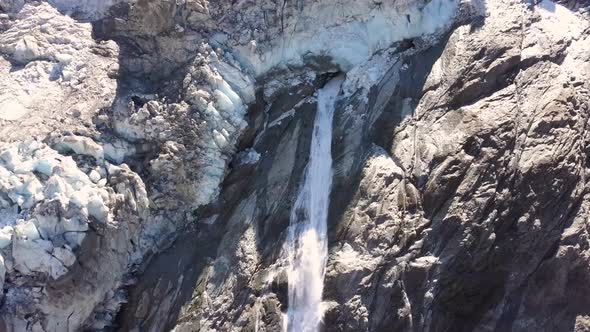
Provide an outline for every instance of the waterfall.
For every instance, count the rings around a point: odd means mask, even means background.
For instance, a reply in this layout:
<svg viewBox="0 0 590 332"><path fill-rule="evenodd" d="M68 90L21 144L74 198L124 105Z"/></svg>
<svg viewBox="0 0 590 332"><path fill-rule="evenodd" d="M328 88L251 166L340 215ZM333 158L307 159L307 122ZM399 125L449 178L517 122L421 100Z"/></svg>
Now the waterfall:
<svg viewBox="0 0 590 332"><path fill-rule="evenodd" d="M327 83L318 93L317 109L314 124L310 152L310 156L305 175L304 183L301 187L290 217L290 225L287 241L288 263L288 298L289 304L287 316L287 330L294 332L312 332L317 331L322 317L321 303L327 254L327 220L329 204L329 198L332 181L332 159L331 155L332 125L336 98L340 90L343 78L339 77Z"/></svg>

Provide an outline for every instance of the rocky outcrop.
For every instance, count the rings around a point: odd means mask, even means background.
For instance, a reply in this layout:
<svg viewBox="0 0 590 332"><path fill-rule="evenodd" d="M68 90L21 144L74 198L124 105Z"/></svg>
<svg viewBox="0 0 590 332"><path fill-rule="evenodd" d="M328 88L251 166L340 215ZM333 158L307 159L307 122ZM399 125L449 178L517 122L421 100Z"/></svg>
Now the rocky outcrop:
<svg viewBox="0 0 590 332"><path fill-rule="evenodd" d="M327 330L584 330L587 312L584 293L587 288L583 270L585 227L580 227L579 220L584 219L586 132L588 102L586 52L588 23L565 8L546 3L530 6L504 1L487 3L485 22L457 27L440 50L432 49L422 55L399 58L407 68L400 71L396 89L384 84L375 88L373 94L376 106L385 99L385 108L367 108L369 119L376 119L368 141L373 147L342 153L341 165L345 170L349 159L365 156L359 169L343 174L334 192L332 220L334 241L326 284L328 288L326 296L331 305L326 318ZM341 116L342 134L346 135L353 116ZM339 195L339 186L351 188L350 177L357 181L350 195ZM431 63L425 73L417 68Z"/></svg>

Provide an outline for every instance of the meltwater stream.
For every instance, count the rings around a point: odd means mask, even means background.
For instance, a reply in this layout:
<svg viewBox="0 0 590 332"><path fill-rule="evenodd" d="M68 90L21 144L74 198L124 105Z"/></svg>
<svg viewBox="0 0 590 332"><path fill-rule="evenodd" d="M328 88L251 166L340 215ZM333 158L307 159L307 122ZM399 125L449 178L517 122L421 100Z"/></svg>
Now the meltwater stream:
<svg viewBox="0 0 590 332"><path fill-rule="evenodd" d="M310 151L310 156L305 175L304 183L301 187L290 217L290 226L287 240L288 264L288 298L289 304L287 316L287 330L293 332L313 332L318 330L322 315L321 305L327 250L327 221L330 191L332 182L332 159L331 154L332 124L336 98L340 90L343 78L337 77L326 84L318 93L318 100Z"/></svg>

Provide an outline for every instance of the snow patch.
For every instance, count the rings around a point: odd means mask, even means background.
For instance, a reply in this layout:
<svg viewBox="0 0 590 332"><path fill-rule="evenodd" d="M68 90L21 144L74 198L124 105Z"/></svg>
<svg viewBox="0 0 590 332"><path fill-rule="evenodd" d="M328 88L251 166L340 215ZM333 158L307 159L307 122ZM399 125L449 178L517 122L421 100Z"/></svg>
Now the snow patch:
<svg viewBox="0 0 590 332"><path fill-rule="evenodd" d="M588 24L569 9L561 5L548 0L543 0L535 6L537 13L541 16L542 20L541 24L545 27L545 32L551 34L554 39L568 39L574 36L579 36Z"/></svg>
<svg viewBox="0 0 590 332"><path fill-rule="evenodd" d="M290 110L282 114L277 118L268 124L266 129L271 128L273 127L281 124L283 120L294 116L295 114L295 110L293 109ZM296 105L294 106L296 107L300 104Z"/></svg>
<svg viewBox="0 0 590 332"><path fill-rule="evenodd" d="M260 157L260 154L255 150L251 148L244 151L239 154L237 160L238 160L238 164L244 165L248 164L255 164L259 161Z"/></svg>
<svg viewBox="0 0 590 332"><path fill-rule="evenodd" d="M16 120L21 118L25 116L29 111L19 102L15 100L8 100L0 105L0 119L9 120Z"/></svg>
<svg viewBox="0 0 590 332"><path fill-rule="evenodd" d="M345 243L337 253L333 255L334 263L334 270L340 273L348 273L360 271L367 269L372 269L377 263L376 259L371 256L362 253L354 249L349 243Z"/></svg>

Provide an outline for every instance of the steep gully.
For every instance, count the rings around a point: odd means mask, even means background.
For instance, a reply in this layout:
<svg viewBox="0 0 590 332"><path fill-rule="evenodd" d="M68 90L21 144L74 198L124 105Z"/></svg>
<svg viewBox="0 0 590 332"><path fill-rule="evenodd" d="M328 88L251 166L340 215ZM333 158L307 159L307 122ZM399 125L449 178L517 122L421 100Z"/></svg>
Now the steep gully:
<svg viewBox="0 0 590 332"><path fill-rule="evenodd" d="M332 125L336 99L343 81L343 77L337 77L328 82L325 87L318 92L318 101L311 146L310 156L304 182L301 188L290 218L290 226L287 241L288 263L288 293L289 299L288 322L286 326L289 331L316 331L322 318L321 304L327 254L327 221L330 191L332 180L332 159L331 155Z"/></svg>
<svg viewBox="0 0 590 332"><path fill-rule="evenodd" d="M332 171L331 149L332 145L332 122L338 93L344 80L341 76L330 79L333 73L318 75L316 81L282 91L275 97L277 101L270 104L254 104L250 110L250 128L254 131L243 134L240 150L250 146L261 152L266 151L257 164L240 164L238 156L223 184L220 199L196 212L200 219L175 240L171 247L158 254L138 271L138 283L128 289L128 301L119 313L113 330L124 331L136 328L148 331L168 330L184 321L183 317L188 312L197 312L201 315L212 315L194 307L203 304L199 298L206 298L206 284L210 282L211 273L217 257L225 255L219 250L230 242L236 245L240 241L231 237L242 233L232 221L236 218L249 218L241 206L253 195L258 196L257 210L272 209L273 220L268 220L264 211L252 217L258 229L256 243L262 253L264 265L275 265L277 279L272 284L271 294L276 293L283 307L274 315L255 317L256 325L269 327L268 317L276 317L273 330L304 331L314 331L319 328L323 283L327 253L327 221ZM264 304L266 295L248 288L240 290L234 301L255 294ZM276 120L291 108L297 109L293 117L281 122ZM292 171L272 180L277 168L283 172L292 167ZM272 188L277 187L289 189L278 195ZM283 147L276 137L289 142L288 148ZM279 123L263 127L261 122Z"/></svg>

